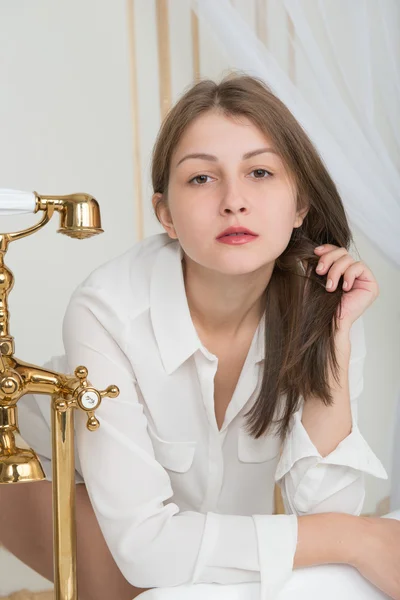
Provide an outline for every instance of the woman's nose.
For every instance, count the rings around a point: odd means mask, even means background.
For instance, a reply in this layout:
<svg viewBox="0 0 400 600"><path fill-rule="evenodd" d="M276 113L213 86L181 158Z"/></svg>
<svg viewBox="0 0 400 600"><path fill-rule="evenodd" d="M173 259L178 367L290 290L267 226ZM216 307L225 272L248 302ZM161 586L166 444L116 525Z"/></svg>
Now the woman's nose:
<svg viewBox="0 0 400 600"><path fill-rule="evenodd" d="M236 213L237 212L243 212L249 210L249 205L241 188L237 185L230 184L226 186L223 192L220 205L221 207L221 211L224 212L228 211Z"/></svg>

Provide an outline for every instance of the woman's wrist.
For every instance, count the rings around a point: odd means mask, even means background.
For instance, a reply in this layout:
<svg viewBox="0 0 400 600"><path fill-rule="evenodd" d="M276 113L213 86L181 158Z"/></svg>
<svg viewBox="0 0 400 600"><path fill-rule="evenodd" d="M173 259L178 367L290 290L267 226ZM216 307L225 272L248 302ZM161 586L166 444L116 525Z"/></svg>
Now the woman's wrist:
<svg viewBox="0 0 400 600"><path fill-rule="evenodd" d="M358 554L360 550L360 542L363 525L361 517L344 513L319 513L321 514L306 515L298 517L298 538L297 547L294 559L294 568L323 564L343 563L354 566L357 562Z"/></svg>

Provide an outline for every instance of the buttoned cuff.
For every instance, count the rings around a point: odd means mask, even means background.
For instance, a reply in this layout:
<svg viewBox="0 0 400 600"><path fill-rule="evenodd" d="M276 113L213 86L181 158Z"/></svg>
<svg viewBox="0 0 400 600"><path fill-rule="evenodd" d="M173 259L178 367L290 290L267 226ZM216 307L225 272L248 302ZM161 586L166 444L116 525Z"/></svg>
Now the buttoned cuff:
<svg viewBox="0 0 400 600"><path fill-rule="evenodd" d="M274 600L292 576L295 552L296 552L298 536L298 515L253 515L257 534L260 571L260 600Z"/></svg>
<svg viewBox="0 0 400 600"><path fill-rule="evenodd" d="M190 583L212 582L217 583L243 583L260 580L260 600L273 600L292 574L294 558L297 546L298 524L296 515L228 515L207 512L201 547Z"/></svg>
<svg viewBox="0 0 400 600"><path fill-rule="evenodd" d="M241 515L230 515L207 512L202 543L191 583L197 583L205 581L204 575L209 567L221 573L226 569L236 569L238 573L238 581L250 581L247 577L242 577L246 572L259 570L259 563L257 541L253 520L251 516Z"/></svg>
<svg viewBox="0 0 400 600"><path fill-rule="evenodd" d="M352 431L346 438L342 440L334 450L323 458L310 438L301 421L302 410L294 413L294 426L284 442L281 456L275 474L276 483L291 470L297 461L307 457L314 457L314 462L311 469L320 465L337 465L350 467L358 471L367 473L378 478L388 479L388 475L385 469L362 435L353 417Z"/></svg>

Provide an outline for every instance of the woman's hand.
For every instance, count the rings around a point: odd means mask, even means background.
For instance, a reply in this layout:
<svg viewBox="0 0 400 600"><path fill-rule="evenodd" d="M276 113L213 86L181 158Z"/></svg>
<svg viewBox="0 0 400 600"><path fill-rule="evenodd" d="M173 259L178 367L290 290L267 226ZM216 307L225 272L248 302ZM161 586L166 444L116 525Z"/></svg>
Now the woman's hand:
<svg viewBox="0 0 400 600"><path fill-rule="evenodd" d="M345 248L341 248L331 244L326 244L313 250L320 258L316 270L317 274L327 276L327 283L326 288L328 293L336 290L340 278L343 274L343 288L345 292L339 305L337 314L340 325L341 326L350 328L354 321L361 316L368 307L372 304L379 294L379 286L371 270L361 261L355 261ZM322 264L323 268L317 268Z"/></svg>
<svg viewBox="0 0 400 600"><path fill-rule="evenodd" d="M400 600L400 521L389 518L367 517L359 517L361 527L360 534L353 560L351 564L367 579L391 598L395 600Z"/></svg>

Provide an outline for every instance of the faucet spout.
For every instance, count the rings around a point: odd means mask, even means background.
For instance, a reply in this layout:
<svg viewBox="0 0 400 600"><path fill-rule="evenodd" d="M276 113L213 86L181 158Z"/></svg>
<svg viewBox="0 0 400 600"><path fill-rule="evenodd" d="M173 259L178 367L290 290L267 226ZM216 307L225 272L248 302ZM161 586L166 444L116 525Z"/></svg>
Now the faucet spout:
<svg viewBox="0 0 400 600"><path fill-rule="evenodd" d="M13 356L3 356L0 365L0 405L4 402L8 402L16 403L24 394L47 394L49 395L66 393L74 391L74 386L71 387L72 381L70 376L46 369L24 362ZM78 383L76 377L72 379Z"/></svg>

